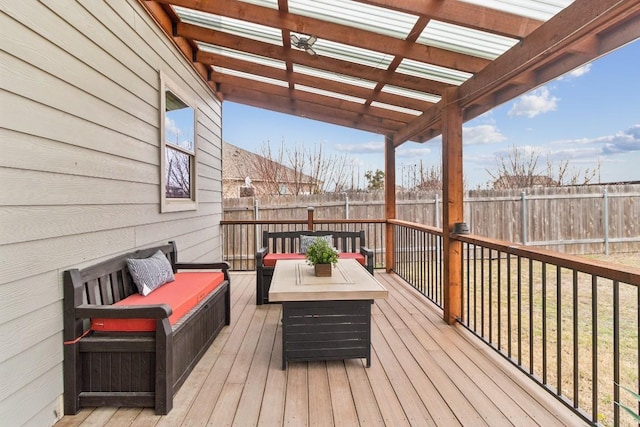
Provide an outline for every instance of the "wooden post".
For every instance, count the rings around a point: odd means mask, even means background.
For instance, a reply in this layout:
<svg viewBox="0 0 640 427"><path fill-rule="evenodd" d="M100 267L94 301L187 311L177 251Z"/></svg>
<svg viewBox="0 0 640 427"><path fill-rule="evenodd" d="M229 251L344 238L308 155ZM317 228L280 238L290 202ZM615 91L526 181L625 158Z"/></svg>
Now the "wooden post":
<svg viewBox="0 0 640 427"><path fill-rule="evenodd" d="M396 219L395 168L395 148L393 139L389 134L385 138L385 220ZM386 242L385 246L386 250L385 264L387 273L391 272L394 267L394 226L386 222L385 238Z"/></svg>
<svg viewBox="0 0 640 427"><path fill-rule="evenodd" d="M311 206L307 208L308 214L307 224L307 228L309 231L313 231L314 229L314 207L311 207Z"/></svg>
<svg viewBox="0 0 640 427"><path fill-rule="evenodd" d="M462 113L457 100L458 90L455 86L446 90L442 99L443 108L442 115L442 160L443 182L443 276L443 318L449 324L453 324L462 314L462 277L461 273L462 245L460 241L450 238L455 222L463 222L463 198L464 194L463 179L462 124Z"/></svg>

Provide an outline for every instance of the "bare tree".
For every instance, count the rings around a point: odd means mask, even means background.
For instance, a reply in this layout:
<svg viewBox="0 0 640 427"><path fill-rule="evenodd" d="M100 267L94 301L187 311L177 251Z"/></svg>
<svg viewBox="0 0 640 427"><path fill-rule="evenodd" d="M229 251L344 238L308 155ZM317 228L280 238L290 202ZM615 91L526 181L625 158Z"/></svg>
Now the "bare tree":
<svg viewBox="0 0 640 427"><path fill-rule="evenodd" d="M518 147L514 145L509 149L508 154L497 158L497 168L495 172L486 169L493 180L493 189L513 189L533 187L542 171L538 167L540 152L533 150L529 150L525 147Z"/></svg>
<svg viewBox="0 0 640 427"><path fill-rule="evenodd" d="M345 155L332 155L326 156L323 152L323 146L320 144L311 149L306 150L302 147L299 148L306 154L308 167L308 175L310 175L314 183L318 193L337 192L342 192L351 190L348 186L350 175L348 170L354 166L352 161ZM351 175L352 180L354 175Z"/></svg>
<svg viewBox="0 0 640 427"><path fill-rule="evenodd" d="M571 185L575 186L591 184L600 181L600 173L601 163L599 159L595 167L582 170L575 167L570 168L569 160L560 160L555 166L548 156L547 158L547 175L555 180L560 186Z"/></svg>
<svg viewBox="0 0 640 427"><path fill-rule="evenodd" d="M283 165L284 153L284 141L282 142L278 152L274 153L268 141L262 144L261 148L260 155L255 157L252 165L247 165L247 167L252 167L255 175L254 180L258 180L263 184L264 190L270 194L279 194L281 191L280 185L286 181L287 168Z"/></svg>
<svg viewBox="0 0 640 427"><path fill-rule="evenodd" d="M576 168L570 168L570 160L564 160L554 163L549 153L546 154L546 167L539 166L541 151L526 148L513 145L506 155L498 157L495 171L487 170L493 181L493 189L518 189L534 187L545 187L569 185L585 185L593 182L599 175L600 163L592 169L587 168L583 171Z"/></svg>
<svg viewBox="0 0 640 427"><path fill-rule="evenodd" d="M165 193L166 197L175 198L189 198L191 194L191 163L190 156L172 148L166 147L166 184Z"/></svg>
<svg viewBox="0 0 640 427"><path fill-rule="evenodd" d="M442 171L441 166L432 165L429 167L424 167L422 160L421 160L418 167L417 174L417 178L414 187L419 190L430 191L441 191L443 187L442 180Z"/></svg>
<svg viewBox="0 0 640 427"><path fill-rule="evenodd" d="M268 140L262 147L260 156L256 157L253 166L255 173L268 189L271 194L280 194L283 187L287 187L288 193L297 195L302 194L319 194L329 192L337 192L350 191L349 182L354 183L353 169L355 164L346 156L325 155L322 144L315 145L311 148L300 145L286 147L283 141L277 153L273 151Z"/></svg>

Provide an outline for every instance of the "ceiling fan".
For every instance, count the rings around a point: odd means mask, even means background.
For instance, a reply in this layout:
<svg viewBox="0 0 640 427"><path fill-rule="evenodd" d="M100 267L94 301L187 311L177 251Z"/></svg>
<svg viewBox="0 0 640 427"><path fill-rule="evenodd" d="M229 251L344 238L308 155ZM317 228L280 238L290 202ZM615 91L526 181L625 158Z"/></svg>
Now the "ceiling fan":
<svg viewBox="0 0 640 427"><path fill-rule="evenodd" d="M312 48L313 44L317 41L317 37L313 35L309 36L298 36L294 34L291 34L290 39L293 46L299 49L302 49L310 55L315 57L316 53Z"/></svg>

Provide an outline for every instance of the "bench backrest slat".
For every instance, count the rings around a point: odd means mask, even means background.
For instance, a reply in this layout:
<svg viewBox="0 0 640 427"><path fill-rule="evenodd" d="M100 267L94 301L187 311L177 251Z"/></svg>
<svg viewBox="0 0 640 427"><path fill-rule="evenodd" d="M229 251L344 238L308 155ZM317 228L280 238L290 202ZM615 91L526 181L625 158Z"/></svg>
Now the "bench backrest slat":
<svg viewBox="0 0 640 427"><path fill-rule="evenodd" d="M109 275L110 284L111 284L112 297L116 302L122 299L124 294L124 290L122 287L120 277L121 276L119 272L114 272Z"/></svg>
<svg viewBox="0 0 640 427"><path fill-rule="evenodd" d="M171 243L158 247L143 249L118 256L98 264L77 271L77 274L67 276L74 282L64 286L81 287L83 303L99 305L110 305L123 299L137 292L127 267L127 258L146 258L151 256L160 249L167 257L174 267L175 263L175 245ZM75 282L70 277L76 277Z"/></svg>

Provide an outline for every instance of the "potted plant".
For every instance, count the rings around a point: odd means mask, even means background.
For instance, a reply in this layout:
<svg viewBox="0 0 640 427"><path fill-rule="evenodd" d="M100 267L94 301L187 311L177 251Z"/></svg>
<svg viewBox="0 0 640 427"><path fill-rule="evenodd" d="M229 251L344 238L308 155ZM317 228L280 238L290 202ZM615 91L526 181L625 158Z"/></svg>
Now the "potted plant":
<svg viewBox="0 0 640 427"><path fill-rule="evenodd" d="M316 276L325 277L331 276L331 267L337 265L338 259L338 251L333 247L324 239L318 238L308 248L305 257L308 264L314 266L315 270Z"/></svg>

